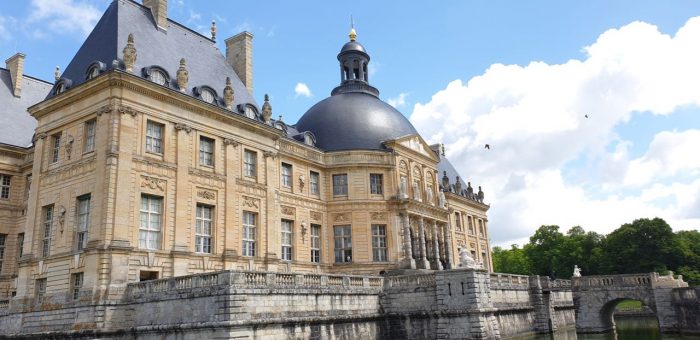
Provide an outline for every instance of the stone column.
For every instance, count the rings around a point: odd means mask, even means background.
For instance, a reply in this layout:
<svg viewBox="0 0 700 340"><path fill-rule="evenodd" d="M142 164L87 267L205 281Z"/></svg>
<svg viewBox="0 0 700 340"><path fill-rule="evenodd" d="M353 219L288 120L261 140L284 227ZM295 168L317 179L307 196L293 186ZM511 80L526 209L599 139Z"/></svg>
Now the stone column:
<svg viewBox="0 0 700 340"><path fill-rule="evenodd" d="M224 228L224 269L228 270L227 263L232 260L238 255L242 255L236 252L241 249L241 244L240 237L242 237L242 222L235 220L239 213L236 191L236 179L240 177L240 165L237 161L238 142L231 139L224 139L226 182L224 212L225 219Z"/></svg>
<svg viewBox="0 0 700 340"><path fill-rule="evenodd" d="M420 253L420 258L418 262L417 267L421 269L430 269L430 265L426 257L427 252L426 249L426 245L425 230L424 221L423 217L419 217L419 231Z"/></svg>
<svg viewBox="0 0 700 340"><path fill-rule="evenodd" d="M359 68L358 73L359 75L359 79L364 81L364 64L361 60L359 63Z"/></svg>
<svg viewBox="0 0 700 340"><path fill-rule="evenodd" d="M413 252L411 242L410 225L410 221L408 213L401 213L400 216L403 234L403 243L402 247L403 251L403 258L400 267L406 269L416 269L416 263L413 257L412 252Z"/></svg>
<svg viewBox="0 0 700 340"><path fill-rule="evenodd" d="M455 267L453 263L454 263L452 259L453 255L452 244L452 240L451 236L452 232L449 223L443 225L444 233L445 254L446 254L445 258L446 262L446 269L451 269Z"/></svg>
<svg viewBox="0 0 700 340"><path fill-rule="evenodd" d="M437 223L434 219L432 223L433 239L434 250L435 262L435 266L433 269L439 270L443 270L443 268L442 264L440 260L440 252L439 241L438 236L439 236Z"/></svg>

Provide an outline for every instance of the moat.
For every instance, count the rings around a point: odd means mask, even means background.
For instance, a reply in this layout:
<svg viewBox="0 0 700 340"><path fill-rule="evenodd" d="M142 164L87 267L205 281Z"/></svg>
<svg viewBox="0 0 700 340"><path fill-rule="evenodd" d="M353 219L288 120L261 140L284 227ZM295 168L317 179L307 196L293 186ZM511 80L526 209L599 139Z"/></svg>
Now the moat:
<svg viewBox="0 0 700 340"><path fill-rule="evenodd" d="M524 337L517 337L512 339L527 340L624 340L700 340L700 335L690 335L664 334L660 333L657 319L652 315L647 317L637 317L615 318L616 331L600 334L577 334L574 327L559 331L553 334L547 334Z"/></svg>

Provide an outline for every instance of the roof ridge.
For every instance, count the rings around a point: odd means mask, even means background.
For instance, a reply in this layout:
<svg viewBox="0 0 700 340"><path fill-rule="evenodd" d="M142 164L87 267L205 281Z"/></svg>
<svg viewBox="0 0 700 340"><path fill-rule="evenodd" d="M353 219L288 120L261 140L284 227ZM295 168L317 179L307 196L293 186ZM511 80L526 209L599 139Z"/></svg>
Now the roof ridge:
<svg viewBox="0 0 700 340"><path fill-rule="evenodd" d="M52 85L54 84L46 80L33 76L27 74L23 74L23 77L29 78L29 79L42 82L48 85ZM10 72L9 69L2 67L0 67L0 70Z"/></svg>
<svg viewBox="0 0 700 340"><path fill-rule="evenodd" d="M216 41L211 39L211 38L204 35L188 27L181 23L174 20L169 17L165 18L170 22L178 26L195 34L212 42ZM113 0L116 1L124 1L136 6L145 11L146 10L150 10L150 9L142 4L137 2L134 0Z"/></svg>

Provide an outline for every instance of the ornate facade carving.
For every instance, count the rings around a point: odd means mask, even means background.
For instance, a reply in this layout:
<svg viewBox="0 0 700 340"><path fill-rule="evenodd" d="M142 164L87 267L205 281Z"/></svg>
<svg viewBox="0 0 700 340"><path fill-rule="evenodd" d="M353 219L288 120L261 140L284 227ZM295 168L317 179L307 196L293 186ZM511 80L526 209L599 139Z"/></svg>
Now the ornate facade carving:
<svg viewBox="0 0 700 340"><path fill-rule="evenodd" d="M342 213L340 214L336 214L334 218L334 222L348 222L350 221L350 217L346 213Z"/></svg>
<svg viewBox="0 0 700 340"><path fill-rule="evenodd" d="M322 214L320 212L312 211L310 213L310 219L316 221L321 221L322 219Z"/></svg>
<svg viewBox="0 0 700 340"><path fill-rule="evenodd" d="M166 186L167 182L166 180L154 177L148 176L141 176L141 187L144 188L148 188L152 190L165 191Z"/></svg>
<svg viewBox="0 0 700 340"><path fill-rule="evenodd" d="M96 111L96 115L99 117L104 114L108 114L112 112L114 109L115 108L111 105L105 105L101 107Z"/></svg>
<svg viewBox="0 0 700 340"><path fill-rule="evenodd" d="M223 141L224 145L230 145L234 147L234 148L241 144L237 141L233 139L227 138L226 137Z"/></svg>
<svg viewBox="0 0 700 340"><path fill-rule="evenodd" d="M188 134L193 130L192 127L186 124L182 123L176 123L174 126L175 130L179 131L183 130Z"/></svg>
<svg viewBox="0 0 700 340"><path fill-rule="evenodd" d="M408 167L406 162L402 160L399 164L399 170L404 173L407 173L408 171Z"/></svg>
<svg viewBox="0 0 700 340"><path fill-rule="evenodd" d="M216 200L216 198L217 196L215 191L203 189L199 189L201 190L197 190L197 197L198 197L209 200Z"/></svg>
<svg viewBox="0 0 700 340"><path fill-rule="evenodd" d="M137 51L134 45L134 38L132 33L130 33L127 39L127 43L123 50L123 60L125 68L127 72L133 72L133 67L137 59Z"/></svg>
<svg viewBox="0 0 700 340"><path fill-rule="evenodd" d="M67 159L69 160L71 159L72 149L74 142L74 138L72 135L68 134L65 139L64 147L65 149Z"/></svg>
<svg viewBox="0 0 700 340"><path fill-rule="evenodd" d="M233 89L231 85L231 80L228 76L226 79L226 85L223 92L223 96L225 107L230 110L232 109L232 105L234 100L234 93Z"/></svg>
<svg viewBox="0 0 700 340"><path fill-rule="evenodd" d="M287 206L281 206L281 210L282 214L290 216L294 216L295 214L295 208Z"/></svg>
<svg viewBox="0 0 700 340"><path fill-rule="evenodd" d="M120 114L128 114L134 117L137 115L137 111L130 107L126 106L119 106L119 108L117 109Z"/></svg>
<svg viewBox="0 0 700 340"><path fill-rule="evenodd" d="M180 60L180 64L176 74L176 78L178 87L181 92L185 93L187 89L187 86L189 78L189 73L188 73L186 60L187 59L183 58Z"/></svg>
<svg viewBox="0 0 700 340"><path fill-rule="evenodd" d="M267 158L272 157L273 159L276 158L277 154L276 152L270 151L264 151L263 154L264 157Z"/></svg>
<svg viewBox="0 0 700 340"><path fill-rule="evenodd" d="M265 93L264 99L264 103L262 107L262 114L263 118L266 123L269 123L272 115L272 108L270 103L269 102L269 96Z"/></svg>
<svg viewBox="0 0 700 340"><path fill-rule="evenodd" d="M371 220L380 221L385 221L386 219L386 213L384 212L370 212L370 218Z"/></svg>
<svg viewBox="0 0 700 340"><path fill-rule="evenodd" d="M259 209L259 204L260 200L258 199L247 196L243 196L242 206L246 207L258 209Z"/></svg>

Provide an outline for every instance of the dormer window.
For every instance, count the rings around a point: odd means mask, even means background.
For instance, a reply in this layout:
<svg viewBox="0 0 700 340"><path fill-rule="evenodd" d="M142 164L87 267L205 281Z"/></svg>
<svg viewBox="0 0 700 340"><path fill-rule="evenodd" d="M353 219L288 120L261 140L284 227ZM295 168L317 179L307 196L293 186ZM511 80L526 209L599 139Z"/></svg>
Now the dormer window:
<svg viewBox="0 0 700 340"><path fill-rule="evenodd" d="M88 79L92 79L98 76L100 72L98 66L94 66L90 68L88 72Z"/></svg>
<svg viewBox="0 0 700 340"><path fill-rule="evenodd" d="M55 94L60 94L64 92L65 90L65 84L62 82L56 86Z"/></svg>
<svg viewBox="0 0 700 340"><path fill-rule="evenodd" d="M202 100L208 103L214 103L215 97L214 93L212 93L212 91L207 89L203 89L201 92L200 96Z"/></svg>
<svg viewBox="0 0 700 340"><path fill-rule="evenodd" d="M166 83L166 75L161 71L156 69L152 69L150 73L149 79L153 82L161 85L165 85Z"/></svg>
<svg viewBox="0 0 700 340"><path fill-rule="evenodd" d="M304 137L304 143L313 147L314 143L312 136L309 134L305 134Z"/></svg>
<svg viewBox="0 0 700 340"><path fill-rule="evenodd" d="M257 118L256 117L256 114L254 109L252 106L248 105L246 105L245 108L245 113L246 117L253 119Z"/></svg>
<svg viewBox="0 0 700 340"><path fill-rule="evenodd" d="M283 123L279 122L276 122L274 125L274 127L280 130L284 130L284 126Z"/></svg>

